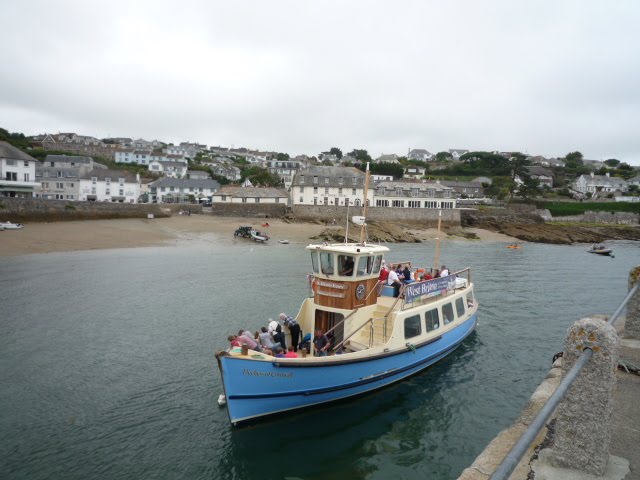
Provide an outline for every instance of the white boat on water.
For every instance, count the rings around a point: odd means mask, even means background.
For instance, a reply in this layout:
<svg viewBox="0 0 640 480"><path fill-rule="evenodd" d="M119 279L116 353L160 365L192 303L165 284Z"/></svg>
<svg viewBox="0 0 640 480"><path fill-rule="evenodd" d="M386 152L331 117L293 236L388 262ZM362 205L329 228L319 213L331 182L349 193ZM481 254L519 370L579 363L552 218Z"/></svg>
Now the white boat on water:
<svg viewBox="0 0 640 480"><path fill-rule="evenodd" d="M280 244L288 244L290 243L288 239L282 239L278 241Z"/></svg>
<svg viewBox="0 0 640 480"><path fill-rule="evenodd" d="M20 229L24 228L24 225L19 223L5 222L0 222L0 230L13 230Z"/></svg>
<svg viewBox="0 0 640 480"><path fill-rule="evenodd" d="M325 351L316 352L313 341L309 345L310 352L300 350L295 358L279 358L266 353L238 347L218 352L216 357L222 380L230 421L234 424L279 412L312 406L366 393L401 380L424 369L449 355L476 329L478 304L475 299L469 268L442 278L405 284L400 291L400 296L394 297L393 288L378 280L385 254L390 250L385 246L364 242L362 233L359 243L327 244L308 244L312 270L310 296L303 300L296 318L303 334L321 330L331 340Z"/></svg>

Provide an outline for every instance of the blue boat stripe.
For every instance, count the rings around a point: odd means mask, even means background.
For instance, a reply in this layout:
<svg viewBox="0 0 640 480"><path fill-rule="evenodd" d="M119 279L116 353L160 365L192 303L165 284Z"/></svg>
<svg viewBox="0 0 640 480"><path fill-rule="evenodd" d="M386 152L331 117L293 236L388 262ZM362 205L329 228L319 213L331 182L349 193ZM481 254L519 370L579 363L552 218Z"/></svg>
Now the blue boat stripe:
<svg viewBox="0 0 640 480"><path fill-rule="evenodd" d="M376 376L366 378L352 383L331 387L322 388L306 391L274 393L258 394L237 394L227 397L230 399L247 399L270 398L293 396L303 395L306 396L332 392L348 389L378 381L407 371L442 356L446 355L459 346L464 341L465 337L442 352L441 352L399 369L395 369Z"/></svg>

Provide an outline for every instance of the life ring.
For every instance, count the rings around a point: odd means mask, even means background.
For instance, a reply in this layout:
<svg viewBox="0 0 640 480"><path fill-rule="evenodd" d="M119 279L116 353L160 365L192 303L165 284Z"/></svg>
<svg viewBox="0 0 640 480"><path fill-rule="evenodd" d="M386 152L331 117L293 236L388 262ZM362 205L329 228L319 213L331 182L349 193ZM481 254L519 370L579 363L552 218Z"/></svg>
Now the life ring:
<svg viewBox="0 0 640 480"><path fill-rule="evenodd" d="M420 268L416 270L414 274L414 280L419 281L421 274L423 274L425 273L425 269L420 269Z"/></svg>

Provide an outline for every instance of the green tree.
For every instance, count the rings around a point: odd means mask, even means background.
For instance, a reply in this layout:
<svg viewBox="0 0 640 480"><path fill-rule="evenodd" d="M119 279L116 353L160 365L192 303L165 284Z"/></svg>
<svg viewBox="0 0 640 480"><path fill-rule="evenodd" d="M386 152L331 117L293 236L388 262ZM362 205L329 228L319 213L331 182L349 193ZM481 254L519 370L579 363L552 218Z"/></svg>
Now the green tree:
<svg viewBox="0 0 640 480"><path fill-rule="evenodd" d="M532 177L528 176L523 179L523 183L518 187L517 194L520 197L527 199L531 199L537 196L541 193L540 183L539 180L531 178Z"/></svg>
<svg viewBox="0 0 640 480"><path fill-rule="evenodd" d="M276 160L281 161L286 161L290 159L290 158L289 154L285 153L278 153L276 156Z"/></svg>
<svg viewBox="0 0 640 480"><path fill-rule="evenodd" d="M28 138L24 134L20 133L10 133L7 129L0 128L0 141L4 141L22 150L30 149L30 142Z"/></svg>
<svg viewBox="0 0 640 480"><path fill-rule="evenodd" d="M611 167L616 167L621 163L619 160L615 159L608 159L604 161L605 164Z"/></svg>
<svg viewBox="0 0 640 480"><path fill-rule="evenodd" d="M241 169L241 180L243 181L248 178L254 186L259 186L277 187L281 186L281 181L279 176L271 174L267 169L255 166L251 166Z"/></svg>
<svg viewBox="0 0 640 480"><path fill-rule="evenodd" d="M513 181L510 177L506 176L499 176L493 178L491 184L483 183L484 190L486 195L493 197L497 199L502 200L509 196L514 187Z"/></svg>
<svg viewBox="0 0 640 480"><path fill-rule="evenodd" d="M329 152L329 154L336 155L336 156L338 159L338 160L342 159L343 155L342 150L336 147L332 147Z"/></svg>
<svg viewBox="0 0 640 480"><path fill-rule="evenodd" d="M453 158L451 153L443 151L436 153L436 161L439 162L444 162Z"/></svg>
<svg viewBox="0 0 640 480"><path fill-rule="evenodd" d="M372 162L372 157L368 154L367 150L361 149L355 149L348 153L348 155L354 157L357 161L361 163Z"/></svg>
<svg viewBox="0 0 640 480"><path fill-rule="evenodd" d="M569 152L565 157L565 161L566 163L570 163L574 165L583 165L583 156L581 152L577 151L573 152Z"/></svg>

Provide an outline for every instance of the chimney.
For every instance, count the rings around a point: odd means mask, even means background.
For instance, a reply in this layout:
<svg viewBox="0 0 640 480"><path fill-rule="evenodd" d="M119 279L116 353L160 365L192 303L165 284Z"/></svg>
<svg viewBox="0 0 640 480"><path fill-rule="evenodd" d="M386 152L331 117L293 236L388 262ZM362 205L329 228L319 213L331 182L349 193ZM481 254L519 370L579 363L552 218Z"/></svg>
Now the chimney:
<svg viewBox="0 0 640 480"><path fill-rule="evenodd" d="M136 180L139 185L140 182L140 174L138 173L136 173Z"/></svg>
<svg viewBox="0 0 640 480"><path fill-rule="evenodd" d="M605 173L605 174L607 178L610 177L610 173L608 172Z"/></svg>
<svg viewBox="0 0 640 480"><path fill-rule="evenodd" d="M592 171L590 174L591 178L594 178L595 177L595 173Z"/></svg>

